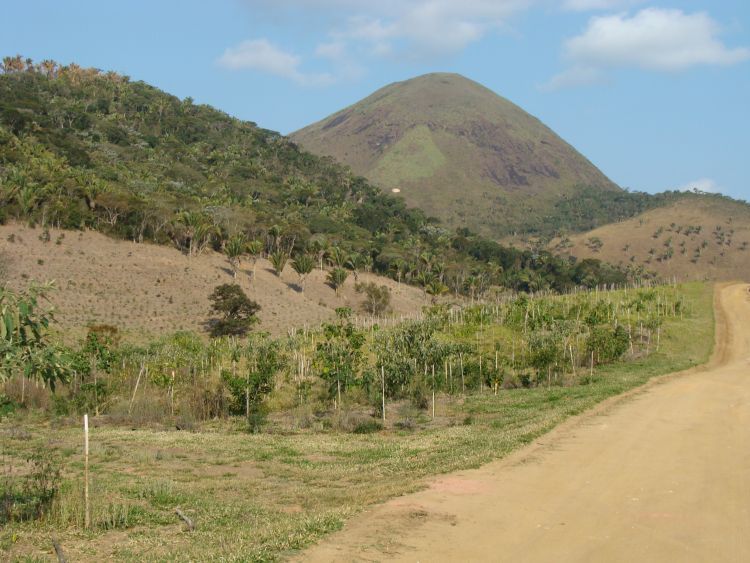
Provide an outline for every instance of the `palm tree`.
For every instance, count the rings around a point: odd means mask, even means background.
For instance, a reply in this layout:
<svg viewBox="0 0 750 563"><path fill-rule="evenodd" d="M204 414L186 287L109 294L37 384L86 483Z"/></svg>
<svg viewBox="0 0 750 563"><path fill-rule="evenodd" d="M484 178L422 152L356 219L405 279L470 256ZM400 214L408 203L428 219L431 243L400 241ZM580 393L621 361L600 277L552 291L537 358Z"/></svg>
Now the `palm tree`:
<svg viewBox="0 0 750 563"><path fill-rule="evenodd" d="M327 252L328 246L326 239L320 235L316 235L310 239L307 245L308 252L316 256L319 263L319 268L322 272L323 268L323 260Z"/></svg>
<svg viewBox="0 0 750 563"><path fill-rule="evenodd" d="M268 236L272 239L269 250L271 252L276 252L280 250L281 241L282 237L282 228L278 225L273 225L268 231Z"/></svg>
<svg viewBox="0 0 750 563"><path fill-rule="evenodd" d="M207 222L199 225L195 228L193 239L191 241L191 245L194 250L196 255L200 255L210 243L214 236L218 235L218 230L216 226Z"/></svg>
<svg viewBox="0 0 750 563"><path fill-rule="evenodd" d="M409 267L407 262L400 257L390 264L390 270L396 274L398 283L400 285L403 277L408 271Z"/></svg>
<svg viewBox="0 0 750 563"><path fill-rule="evenodd" d="M338 246L334 246L327 250L327 259L330 264L335 267L339 268L343 268L347 262L348 256L344 250Z"/></svg>
<svg viewBox="0 0 750 563"><path fill-rule="evenodd" d="M345 267L353 272L355 281L358 281L358 277L359 269L363 267L365 262L363 255L357 252L353 252L346 258Z"/></svg>
<svg viewBox="0 0 750 563"><path fill-rule="evenodd" d="M338 296L339 289L345 282L348 276L348 271L343 268L339 267L335 267L328 273L327 280L328 284L334 289L337 296Z"/></svg>
<svg viewBox="0 0 750 563"><path fill-rule="evenodd" d="M252 266L252 278L256 277L255 276L256 266L257 260L261 253L263 249L263 243L259 240L255 239L247 243L246 250L250 258Z"/></svg>
<svg viewBox="0 0 750 563"><path fill-rule="evenodd" d="M184 236L187 241L188 256L192 256L197 253L203 239L210 237L210 234L206 219L202 213L193 211L185 211L180 214L178 220L184 227Z"/></svg>
<svg viewBox="0 0 750 563"><path fill-rule="evenodd" d="M425 288L425 292L432 296L432 302L434 305L437 301L437 298L448 291L448 288L439 278L435 277L426 284Z"/></svg>
<svg viewBox="0 0 750 563"><path fill-rule="evenodd" d="M300 279L300 286L303 293L304 291L305 281L307 276L311 273L314 267L314 261L312 256L308 254L300 254L291 263L292 267L298 275Z"/></svg>
<svg viewBox="0 0 750 563"><path fill-rule="evenodd" d="M282 250L274 251L270 256L270 260L275 271L276 275L280 277L284 269L289 257L287 253Z"/></svg>
<svg viewBox="0 0 750 563"><path fill-rule="evenodd" d="M240 233L232 237L225 243L224 250L231 268L233 276L235 279L237 275L237 270L241 264L241 256L245 253L247 245L245 234Z"/></svg>

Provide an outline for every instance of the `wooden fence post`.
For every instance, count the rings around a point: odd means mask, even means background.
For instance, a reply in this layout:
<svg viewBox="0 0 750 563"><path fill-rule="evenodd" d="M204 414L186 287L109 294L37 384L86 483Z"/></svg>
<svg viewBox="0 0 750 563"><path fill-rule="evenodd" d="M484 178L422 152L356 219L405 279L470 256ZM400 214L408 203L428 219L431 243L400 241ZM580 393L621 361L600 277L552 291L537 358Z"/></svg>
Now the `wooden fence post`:
<svg viewBox="0 0 750 563"><path fill-rule="evenodd" d="M90 525L90 512L89 489L89 427L88 414L84 414L84 419L84 506L85 510L84 519L84 525L85 529L89 529Z"/></svg>
<svg viewBox="0 0 750 563"><path fill-rule="evenodd" d="M382 394L382 416L383 426L385 426L386 421L385 398L385 382L384 367L385 366L381 365L381 372Z"/></svg>

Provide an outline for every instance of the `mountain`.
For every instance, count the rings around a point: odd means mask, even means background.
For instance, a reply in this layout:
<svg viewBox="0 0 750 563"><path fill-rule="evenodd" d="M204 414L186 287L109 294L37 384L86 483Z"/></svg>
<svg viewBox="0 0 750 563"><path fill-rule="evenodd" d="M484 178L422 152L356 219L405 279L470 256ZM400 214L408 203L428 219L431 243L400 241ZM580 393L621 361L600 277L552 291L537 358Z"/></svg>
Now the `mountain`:
<svg viewBox="0 0 750 563"><path fill-rule="evenodd" d="M45 61L37 64L19 57L6 57L0 67L0 223L21 222L42 227L40 236L49 239L47 228L96 231L135 242L149 241L175 247L189 257L232 246L248 252L241 239L258 242L253 254L280 260L313 253L317 264L327 254L330 264L355 271L371 271L419 286L437 296L447 291L476 294L494 285L523 290L554 289L624 280L623 273L597 261L577 264L545 255L505 247L474 234L449 229L417 208L407 208L403 200L382 191L333 160L305 152L287 138L186 98L181 100L147 84L114 73Z"/></svg>
<svg viewBox="0 0 750 563"><path fill-rule="evenodd" d="M567 219L559 219L558 204L577 197L583 190L606 200L624 193L590 162L540 121L509 101L477 83L457 74L438 73L388 85L361 101L291 135L292 139L314 154L331 156L350 166L354 172L389 190L399 190L406 202L440 218L452 227L467 227L496 238L516 231L546 231ZM605 214L600 224L615 218Z"/></svg>
<svg viewBox="0 0 750 563"><path fill-rule="evenodd" d="M553 240L549 247L554 252L579 258L598 258L623 267L641 267L655 272L665 279L674 276L679 280L737 280L750 281L750 204L719 195L686 193L665 206L650 210L630 219L600 227L589 232Z"/></svg>

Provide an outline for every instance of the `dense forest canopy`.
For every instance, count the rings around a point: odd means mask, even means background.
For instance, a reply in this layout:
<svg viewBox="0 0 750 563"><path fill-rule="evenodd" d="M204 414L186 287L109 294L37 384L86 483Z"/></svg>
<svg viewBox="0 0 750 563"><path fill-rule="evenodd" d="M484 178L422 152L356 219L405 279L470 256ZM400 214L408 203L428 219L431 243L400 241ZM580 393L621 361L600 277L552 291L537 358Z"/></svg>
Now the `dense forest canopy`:
<svg viewBox="0 0 750 563"><path fill-rule="evenodd" d="M344 253L348 258L335 266L370 269L423 287L435 296L450 290L475 295L492 286L531 291L624 282L627 274L595 259L579 263L543 252L518 251L485 239L464 229L453 233L419 210L407 207L401 199L385 194L331 159L312 156L279 134L233 118L213 108L177 98L144 83L113 73L45 60L38 64L18 56L4 58L0 75L0 221L13 219L71 229L89 228L138 242L146 240L173 245L194 255L209 247L221 251L232 237L259 242L263 253L309 254ZM582 213L569 201L567 214Z"/></svg>

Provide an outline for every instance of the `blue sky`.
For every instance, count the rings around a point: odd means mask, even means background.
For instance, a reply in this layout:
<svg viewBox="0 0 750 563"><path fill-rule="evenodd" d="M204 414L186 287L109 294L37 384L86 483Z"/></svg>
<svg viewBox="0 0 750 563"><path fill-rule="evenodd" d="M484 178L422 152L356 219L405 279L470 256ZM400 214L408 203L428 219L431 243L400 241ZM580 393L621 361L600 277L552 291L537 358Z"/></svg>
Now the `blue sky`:
<svg viewBox="0 0 750 563"><path fill-rule="evenodd" d="M750 2L746 0L417 0L160 0L123 2L28 0L4 5L0 49L3 55L20 53L38 60L46 58L116 71L153 84L180 97L189 96L264 127L288 133L352 103L391 82L434 71L458 72L483 84L540 118L623 187L654 192L691 185L750 200Z"/></svg>

